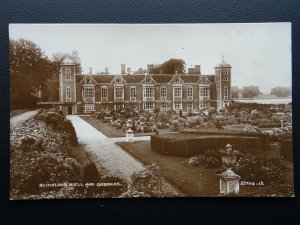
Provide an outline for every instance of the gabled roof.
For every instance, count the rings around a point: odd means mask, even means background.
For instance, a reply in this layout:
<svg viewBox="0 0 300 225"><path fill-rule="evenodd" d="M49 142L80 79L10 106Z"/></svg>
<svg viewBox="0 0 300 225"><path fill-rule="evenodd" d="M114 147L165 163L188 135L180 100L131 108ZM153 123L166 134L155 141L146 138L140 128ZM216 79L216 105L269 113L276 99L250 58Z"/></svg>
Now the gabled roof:
<svg viewBox="0 0 300 225"><path fill-rule="evenodd" d="M123 79L127 82L125 83L141 83L145 76L146 75L122 75Z"/></svg>
<svg viewBox="0 0 300 225"><path fill-rule="evenodd" d="M206 75L206 76L213 84L215 81L215 75Z"/></svg>
<svg viewBox="0 0 300 225"><path fill-rule="evenodd" d="M200 75L181 75L180 77L184 82L185 83L197 83L199 81Z"/></svg>
<svg viewBox="0 0 300 225"><path fill-rule="evenodd" d="M83 78L84 80L84 75L77 75L75 76L76 82L77 83L79 83Z"/></svg>
<svg viewBox="0 0 300 225"><path fill-rule="evenodd" d="M152 76L152 77L156 82L157 83L166 83L170 82L173 77L173 75L167 74L155 74L150 76Z"/></svg>
<svg viewBox="0 0 300 225"><path fill-rule="evenodd" d="M155 74L150 76L154 79L156 83L169 83L172 79L174 75L172 74ZM124 80L128 83L141 83L142 81L145 77L145 75L138 74L136 75L121 75ZM94 79L98 82L96 83L110 83L115 77L115 75L102 74L100 75L92 75L93 79ZM196 83L199 81L200 75L191 75L179 74L180 78L185 82L183 83ZM83 74L81 75L76 75L76 83L79 83L86 76L90 74L85 75ZM215 82L215 75L205 75L212 83Z"/></svg>
<svg viewBox="0 0 300 225"><path fill-rule="evenodd" d="M76 75L76 83L78 83L83 79L84 79L85 76L92 76L93 79L97 81L97 83L110 83L113 79L115 76L116 75L111 75L105 74L97 75L84 74L80 75Z"/></svg>

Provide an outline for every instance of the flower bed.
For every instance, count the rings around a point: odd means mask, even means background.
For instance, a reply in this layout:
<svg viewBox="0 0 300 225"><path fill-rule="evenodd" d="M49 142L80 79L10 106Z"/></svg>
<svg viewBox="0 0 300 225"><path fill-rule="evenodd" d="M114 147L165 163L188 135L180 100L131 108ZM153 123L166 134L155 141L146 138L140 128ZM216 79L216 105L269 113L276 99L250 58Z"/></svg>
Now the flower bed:
<svg viewBox="0 0 300 225"><path fill-rule="evenodd" d="M42 110L37 116L26 121L26 122L11 130L11 199L29 199L52 198L75 198L98 197L117 197L127 190L127 184L122 180L112 177L101 177L95 165L87 159L83 149L76 147L78 143L75 130L71 122L67 120L60 112L49 110ZM112 187L97 187L96 183L105 184L113 181L119 185ZM94 186L84 186L87 184L94 184Z"/></svg>
<svg viewBox="0 0 300 225"><path fill-rule="evenodd" d="M64 198L77 197L81 195L71 187L52 188L50 191L48 188L42 188L40 184L58 183L69 182L73 183L80 181L79 165L72 155L72 146L78 144L76 134L69 132L74 128L63 119L63 116L55 112L50 113L43 111L36 118L31 118L24 123L11 130L11 136L11 197L13 199L34 199L38 196L40 198L51 198L55 197L60 198L63 192L65 193Z"/></svg>
<svg viewBox="0 0 300 225"><path fill-rule="evenodd" d="M237 155L237 161L233 167L232 170L241 177L241 182L245 182L249 184L255 184L259 183L263 186L260 187L256 186L256 190L249 190L245 187L241 186L241 190L240 195L245 196L292 196L293 192L292 181L286 181L285 173L286 168L280 164L280 162L269 159L255 157L254 155L241 153ZM192 156L187 161L187 166L199 167L203 167L208 168L217 169L216 174L219 174L225 171L225 167L222 165L221 156L221 152L214 150L209 150L204 153Z"/></svg>

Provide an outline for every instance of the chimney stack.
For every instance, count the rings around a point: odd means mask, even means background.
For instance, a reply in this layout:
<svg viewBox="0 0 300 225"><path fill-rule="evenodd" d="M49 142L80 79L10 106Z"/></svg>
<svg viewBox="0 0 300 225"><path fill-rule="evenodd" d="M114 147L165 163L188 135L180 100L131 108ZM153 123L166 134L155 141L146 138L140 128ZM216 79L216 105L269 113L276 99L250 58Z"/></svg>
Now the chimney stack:
<svg viewBox="0 0 300 225"><path fill-rule="evenodd" d="M127 74L131 74L131 68L129 66L127 69Z"/></svg>
<svg viewBox="0 0 300 225"><path fill-rule="evenodd" d="M108 71L108 67L105 67L105 74L106 74L110 73Z"/></svg>
<svg viewBox="0 0 300 225"><path fill-rule="evenodd" d="M121 74L125 74L125 64L121 64Z"/></svg>
<svg viewBox="0 0 300 225"><path fill-rule="evenodd" d="M142 68L139 68L138 73L138 74L142 74Z"/></svg>
<svg viewBox="0 0 300 225"><path fill-rule="evenodd" d="M89 67L89 74L92 74L92 67Z"/></svg>
<svg viewBox="0 0 300 225"><path fill-rule="evenodd" d="M201 65L195 65L196 73L201 75Z"/></svg>
<svg viewBox="0 0 300 225"><path fill-rule="evenodd" d="M154 64L147 64L147 70L149 74L153 72Z"/></svg>

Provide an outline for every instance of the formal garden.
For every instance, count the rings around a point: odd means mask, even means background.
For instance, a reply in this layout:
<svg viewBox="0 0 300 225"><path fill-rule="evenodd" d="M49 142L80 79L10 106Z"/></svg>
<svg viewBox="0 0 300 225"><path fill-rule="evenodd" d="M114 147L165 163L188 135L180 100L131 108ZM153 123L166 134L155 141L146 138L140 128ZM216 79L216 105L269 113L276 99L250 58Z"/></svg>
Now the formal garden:
<svg viewBox="0 0 300 225"><path fill-rule="evenodd" d="M155 166L149 166L144 169L133 174L130 181L126 181L119 177L110 176L97 169L96 165L89 157L85 150L85 147L79 144L77 138L75 130L72 124L61 111L53 109L43 109L36 116L11 129L10 139L11 143L10 159L11 165L10 186L11 184L11 199L39 199L44 198L48 199L65 198L124 197L159 197L182 196L183 194L179 191L175 191L164 179Z"/></svg>
<svg viewBox="0 0 300 225"><path fill-rule="evenodd" d="M87 153L84 146L78 143L76 133L72 124L61 111L53 109L43 109L34 117L16 127L11 129L11 199L68 198L119 197L163 197L186 196L219 196L217 175L223 173L225 168L222 162L222 150L227 142L232 142L234 149L239 150L232 170L241 177L239 196L293 196L292 140L291 109L281 110L248 105L247 107L234 106L218 111L212 107L206 111L182 113L173 111L161 112L157 110L152 112L134 111L126 109L113 111L105 113L95 113L90 116L80 116L86 121L109 137L125 137L129 119L135 136L151 135L151 141L123 142L118 143L122 148L145 165L145 169L132 174L129 182L117 176L109 176L99 169ZM158 144L157 146L166 146L166 149L156 150L155 142L166 141L167 144ZM268 151L264 151L265 143L268 143ZM264 141L267 136L269 143ZM173 147L167 147L170 142Z"/></svg>
<svg viewBox="0 0 300 225"><path fill-rule="evenodd" d="M221 110L217 110L213 107L199 112L191 112L174 111L170 109L165 112L156 109L153 111L137 111L129 109L122 109L105 112L100 112L92 113L93 120L85 119L95 127L97 123L101 123L102 130L98 128L105 133L110 131L105 130L119 130L108 135L110 137L117 137L124 136L128 127L127 122L129 118L132 122L131 130L132 129L136 135L147 135L156 133L175 132L188 128L199 129L221 129L237 131L258 132L268 132L276 139L277 136L281 136L291 137L291 123L292 113L291 107L284 108L283 106L279 107L273 107L256 104L232 104L231 106Z"/></svg>
<svg viewBox="0 0 300 225"><path fill-rule="evenodd" d="M109 125L112 129L124 132L128 129L127 124L128 119L133 120L132 128L137 136L142 133L146 135L152 135L150 143L146 141L133 143L119 142L120 146L128 152L146 164L158 163L161 173L185 191L189 196L216 196L218 188L216 176L225 171L220 150L225 149L225 143L233 143L234 148L238 151L235 164L232 170L241 177L239 196L293 196L292 139L291 108L279 108L265 107L254 104L244 106L234 105L224 110L217 111L213 108L203 112L195 113L191 112L187 113L169 111L165 112L156 111L152 112L133 112L129 110L120 110L107 113L94 114L93 117L100 122ZM166 147L161 151L156 151L154 141L166 136L167 142L173 144L169 146L161 142L157 145ZM199 177L195 171L202 174L206 179ZM202 187L198 187L201 179L203 180ZM208 189L215 186L215 192ZM200 191L193 191L192 188L198 188ZM183 178L189 185L182 182ZM204 130L203 134L196 133ZM219 135L224 131L224 136ZM284 142L289 139L289 144Z"/></svg>

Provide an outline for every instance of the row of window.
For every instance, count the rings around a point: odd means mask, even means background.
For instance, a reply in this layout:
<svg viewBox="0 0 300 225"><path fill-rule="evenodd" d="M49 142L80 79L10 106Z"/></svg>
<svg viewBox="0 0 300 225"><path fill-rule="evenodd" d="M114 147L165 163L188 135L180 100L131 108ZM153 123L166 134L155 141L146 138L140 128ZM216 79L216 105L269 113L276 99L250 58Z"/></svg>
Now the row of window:
<svg viewBox="0 0 300 225"><path fill-rule="evenodd" d="M84 98L94 98L95 96L95 89L92 87L85 87L83 91L84 93ZM144 98L154 98L154 94L155 92L154 87L145 87L144 90ZM115 98L123 98L124 89L122 88L117 87L116 89L115 87ZM174 87L174 91L173 93L175 98L182 97L182 88L180 87ZM201 97L205 97L209 96L209 88L200 88L200 89L199 93ZM67 86L66 91L66 101L71 101L71 88ZM108 93L107 88L102 88L101 91L101 96L102 98L106 98L108 97ZM136 89L137 88L134 87L130 88L130 98L132 98L136 97ZM229 91L228 87L224 87L224 99L227 100L229 96ZM161 88L161 98L166 97L167 92L165 87ZM188 98L193 96L193 90L190 86L187 90L187 94Z"/></svg>
<svg viewBox="0 0 300 225"><path fill-rule="evenodd" d="M147 111L154 110L155 106L156 105L152 102L144 102L143 105L143 109ZM93 104L85 104L84 107L84 112L86 113L95 111L95 105ZM209 101L205 101L200 103L200 109L207 108L211 107L210 106L210 102ZM174 110L178 110L182 109L182 103L178 102L174 102L173 104L173 108ZM122 103L115 103L114 107L117 111L117 109L122 109L124 108L124 104ZM160 110L163 111L167 111L167 103L160 103ZM193 110L193 104L194 103L191 102L187 103L187 110ZM137 110L137 103L130 103L130 105L131 109L136 110ZM108 106L101 106L101 111L108 111Z"/></svg>
<svg viewBox="0 0 300 225"><path fill-rule="evenodd" d="M146 98L154 98L155 94L155 88L153 87L144 87L143 90L143 97ZM94 97L95 93L95 89L92 87L85 87L84 90L84 97ZM123 98L124 91L123 87L115 87L114 97L118 98ZM173 90L173 95L175 98L182 97L182 87L174 87ZM201 87L200 90L200 96L209 96L209 88L205 87ZM108 96L108 91L107 87L103 87L105 88L101 88L101 98L107 98ZM131 87L130 90L130 98L133 98L137 96L136 87ZM162 98L168 97L167 96L167 89L166 87L162 87L160 93ZM192 99L193 95L193 89L192 87L188 87L187 92L187 97Z"/></svg>

